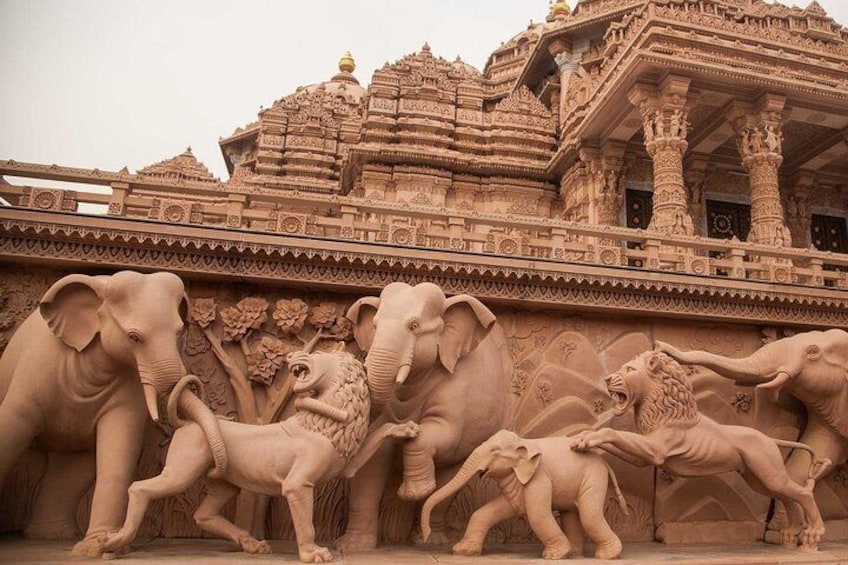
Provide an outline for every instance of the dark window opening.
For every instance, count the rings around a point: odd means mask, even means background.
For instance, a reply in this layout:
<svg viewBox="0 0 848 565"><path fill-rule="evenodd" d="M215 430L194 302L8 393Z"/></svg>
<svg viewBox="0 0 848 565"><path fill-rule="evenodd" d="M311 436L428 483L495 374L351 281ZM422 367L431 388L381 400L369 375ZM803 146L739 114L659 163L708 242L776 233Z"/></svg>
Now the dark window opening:
<svg viewBox="0 0 848 565"><path fill-rule="evenodd" d="M707 200L706 206L707 210L707 234L709 238L724 239L731 239L735 237L741 241L746 241L750 231L750 205ZM719 251L709 251L709 257L717 259L726 259L726 253ZM729 276L728 269L716 267L715 274L719 276Z"/></svg>
<svg viewBox="0 0 848 565"><path fill-rule="evenodd" d="M645 191L632 189L627 189L625 193L626 217L626 226L630 228L639 229L647 229L652 219L653 193L649 191ZM628 259L628 265L636 267L644 267L644 262L640 259ZM634 242L628 242L627 247L631 249L643 249L643 246Z"/></svg>
<svg viewBox="0 0 848 565"><path fill-rule="evenodd" d="M848 231L845 218L813 214L811 224L811 240L816 249L823 251L831 251L837 253L848 253Z"/></svg>

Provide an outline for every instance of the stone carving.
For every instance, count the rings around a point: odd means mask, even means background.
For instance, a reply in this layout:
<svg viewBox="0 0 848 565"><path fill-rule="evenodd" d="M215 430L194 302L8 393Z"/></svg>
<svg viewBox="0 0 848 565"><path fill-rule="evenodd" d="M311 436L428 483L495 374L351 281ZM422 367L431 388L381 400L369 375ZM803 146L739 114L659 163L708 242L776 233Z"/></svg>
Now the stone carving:
<svg viewBox="0 0 848 565"><path fill-rule="evenodd" d="M799 541L803 548L816 549L824 533L824 525L813 495L814 482L832 465L829 459L817 459L812 448L802 443L770 438L753 428L720 425L698 411L691 385L677 361L662 352L646 352L622 366L620 370L607 377L608 390L615 403L615 415L623 415L632 407L635 413L637 433L619 431L608 428L580 433L572 442L572 448L583 451L597 447L636 465L656 465L675 475L693 477L738 470L751 488L787 503L792 521L782 533L784 543L794 545ZM803 486L793 481L785 469L779 447L787 447L806 451L812 457Z"/></svg>
<svg viewBox="0 0 848 565"><path fill-rule="evenodd" d="M621 555L622 543L604 518L608 478L612 483L622 513L629 514L625 500L620 491L614 472L598 453L575 453L568 448L571 440L568 436L538 439L522 439L512 431L501 430L474 450L453 479L427 499L422 510L421 521L424 539L430 536L430 515L433 508L454 495L476 474L481 472L498 482L502 494L474 512L470 518L463 538L453 546L453 553L461 555L480 555L489 530L497 523L514 516L526 515L532 529L544 545L543 558L548 559L562 559L573 553L582 554L582 546L572 547L583 539L576 518L596 545L595 558L614 559ZM562 530L550 510L566 511L567 536Z"/></svg>
<svg viewBox="0 0 848 565"><path fill-rule="evenodd" d="M86 538L75 545L73 553L98 557L103 550L99 535L119 525L126 507L126 490L134 475L140 452L146 413L158 421L157 394L167 392L167 383L175 384L185 371L178 350L178 333L186 322L188 307L181 280L172 274L158 273L148 275L125 271L109 276L68 275L57 282L42 297L38 311L32 313L13 336L0 362L0 390L4 391L0 414L4 432L0 438L0 484L23 452L34 441L46 452L85 452L74 462L57 457L58 465L47 470L34 513L37 518L51 524L49 535L74 536L77 502L94 477L95 446L97 457L97 477ZM216 422L204 422L205 432Z"/></svg>
<svg viewBox="0 0 848 565"><path fill-rule="evenodd" d="M240 487L256 490L268 496L284 495L288 501L294 521L300 560L306 563L332 561L332 553L327 549L316 545L312 521L313 491L315 484L332 478L343 472L350 475L389 437L408 438L417 435L417 426L411 423L396 425L390 424L376 429L360 458L356 456L366 439L370 406L367 383L362 364L344 350L344 342L331 353L292 353L287 360L295 382L293 389L298 396L295 415L280 424L260 426L224 421L220 424L227 446L230 464L219 477L207 476L207 495L195 513L195 520L202 529L234 541L247 553L270 553L270 546L227 520L221 513L224 506L238 494ZM133 483L129 490L129 504L126 521L120 530L103 536L105 550L112 551L123 549L133 541L150 501L179 493L209 472L214 466L213 456L198 425L183 422L174 417L181 426L174 435L162 474L157 477Z"/></svg>
<svg viewBox="0 0 848 565"><path fill-rule="evenodd" d="M437 488L437 468L453 467L494 432L506 426L509 420L509 394L512 366L501 329L492 312L476 299L465 294L446 299L442 290L431 282L412 286L403 283L392 283L379 296L359 299L346 314L353 321L356 340L362 350L367 351L366 364L373 403L379 412L378 423L414 420L420 424L420 436L403 444L403 481L398 491L400 498L420 501ZM345 551L373 548L377 544L378 506L391 465L392 451L386 448L369 462L355 478L351 486L350 517L346 533L336 544ZM443 539L441 512L436 539ZM468 404L469 394L479 400Z"/></svg>
<svg viewBox="0 0 848 565"><path fill-rule="evenodd" d="M742 385L757 385L757 389L773 391L785 390L806 405L807 422L799 441L812 447L820 457L830 459L836 469L848 460L848 420L845 415L848 404L848 379L845 374L848 363L848 333L835 329L824 332L806 332L770 341L750 357L735 359L701 351L683 352L667 344L658 344L660 349L681 362L702 365ZM802 450L795 449L787 461L787 470L794 481L801 483L806 477L809 458ZM771 530L785 527L785 512L777 512L770 525Z"/></svg>

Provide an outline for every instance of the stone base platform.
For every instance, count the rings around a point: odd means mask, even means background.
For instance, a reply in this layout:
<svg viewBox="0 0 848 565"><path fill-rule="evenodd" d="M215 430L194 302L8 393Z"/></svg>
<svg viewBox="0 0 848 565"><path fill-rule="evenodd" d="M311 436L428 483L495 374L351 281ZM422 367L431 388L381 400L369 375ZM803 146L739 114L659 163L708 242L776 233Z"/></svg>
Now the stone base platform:
<svg viewBox="0 0 848 565"><path fill-rule="evenodd" d="M734 546L700 545L672 546L655 543L626 543L621 559L614 561L601 561L591 558L571 558L566 563L579 564L619 563L623 565L654 565L672 562L677 565L767 565L848 564L848 542L823 543L818 552L808 553L760 543ZM156 539L146 543L138 544L133 552L118 559L115 563L122 565L171 563L176 564L228 564L247 565L263 563L298 563L294 544L290 542L271 542L274 555L249 555L235 551L233 546L224 541L200 539ZM541 546L537 545L494 546L479 558L465 558L452 555L448 547L437 549L418 549L407 546L388 546L374 552L345 555L335 552L335 563L358 565L397 565L470 564L485 565L492 563L500 565L549 563L541 559ZM0 542L0 563L35 564L97 563L103 560L71 556L70 551L73 544L68 541L27 540L14 537L1 537Z"/></svg>

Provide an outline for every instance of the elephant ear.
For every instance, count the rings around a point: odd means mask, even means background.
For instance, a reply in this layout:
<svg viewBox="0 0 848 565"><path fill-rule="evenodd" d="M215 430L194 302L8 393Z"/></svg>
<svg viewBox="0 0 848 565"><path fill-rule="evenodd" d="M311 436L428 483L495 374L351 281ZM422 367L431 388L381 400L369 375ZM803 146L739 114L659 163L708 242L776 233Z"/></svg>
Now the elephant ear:
<svg viewBox="0 0 848 565"><path fill-rule="evenodd" d="M496 321L494 314L478 300L468 295L458 295L446 300L443 312L444 328L439 344L439 354L441 363L449 372L453 373L457 362L464 356L473 351L482 340L486 337Z"/></svg>
<svg viewBox="0 0 848 565"><path fill-rule="evenodd" d="M377 297L369 296L357 300L348 310L346 316L353 324L354 336L357 344L362 351L368 351L372 343L375 331L373 320L381 300Z"/></svg>
<svg viewBox="0 0 848 565"><path fill-rule="evenodd" d="M518 462L513 468L514 473L521 484L526 485L534 475L541 461L541 452L534 445L523 442L519 444L518 450L520 454L520 458Z"/></svg>
<svg viewBox="0 0 848 565"><path fill-rule="evenodd" d="M40 313L55 336L77 351L82 351L95 337L100 329L100 325L97 312L101 306L108 277L94 277L76 274L65 277L56 282L45 294L40 303Z"/></svg>

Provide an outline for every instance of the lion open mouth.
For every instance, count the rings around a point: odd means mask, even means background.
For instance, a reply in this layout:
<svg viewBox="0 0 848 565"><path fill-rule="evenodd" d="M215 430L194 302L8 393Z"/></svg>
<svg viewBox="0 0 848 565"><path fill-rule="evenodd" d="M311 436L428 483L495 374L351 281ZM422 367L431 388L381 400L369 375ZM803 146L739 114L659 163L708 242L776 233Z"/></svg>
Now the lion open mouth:
<svg viewBox="0 0 848 565"><path fill-rule="evenodd" d="M630 394L626 383L622 376L617 373L607 378L607 388L609 396L614 400L614 412L617 417L627 412L630 407L631 401Z"/></svg>

